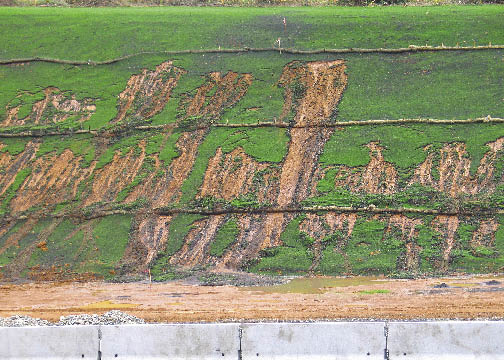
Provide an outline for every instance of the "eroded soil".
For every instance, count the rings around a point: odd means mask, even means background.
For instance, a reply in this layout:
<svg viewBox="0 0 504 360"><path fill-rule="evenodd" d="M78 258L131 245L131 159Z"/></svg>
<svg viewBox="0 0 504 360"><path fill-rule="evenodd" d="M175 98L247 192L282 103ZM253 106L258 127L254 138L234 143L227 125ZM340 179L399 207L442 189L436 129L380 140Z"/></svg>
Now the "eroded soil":
<svg viewBox="0 0 504 360"><path fill-rule="evenodd" d="M63 315L82 313L103 313L112 309L119 309L152 322L198 322L205 321L351 319L447 319L504 318L504 276L458 276L457 277L413 280L374 278L325 278L297 279L288 284L265 287L207 286L195 285L182 282L158 283L107 283L101 282L67 283L48 283L0 284L0 317L22 314L57 321Z"/></svg>
<svg viewBox="0 0 504 360"><path fill-rule="evenodd" d="M53 87L44 88L44 99L34 102L29 113L24 116L20 116L20 111L22 107L22 101L18 101L24 95L29 97L34 95L21 92L13 101L15 105L9 104L6 108L7 118L2 122L0 122L0 126L12 126L30 124L38 125L56 123L62 122L73 116L76 117L79 122L83 122L89 119L96 109L93 99L87 98L80 101L76 99L75 95L67 92L64 92L57 88Z"/></svg>

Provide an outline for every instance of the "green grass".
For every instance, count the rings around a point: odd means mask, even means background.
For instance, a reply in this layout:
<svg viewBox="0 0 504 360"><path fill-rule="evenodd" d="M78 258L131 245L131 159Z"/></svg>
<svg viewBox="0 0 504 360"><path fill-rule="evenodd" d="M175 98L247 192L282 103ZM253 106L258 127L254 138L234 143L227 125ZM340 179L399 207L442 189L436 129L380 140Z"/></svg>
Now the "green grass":
<svg viewBox="0 0 504 360"><path fill-rule="evenodd" d="M130 215L112 215L99 220L93 228L93 238L99 251L98 260L96 266L96 271L100 273L106 277L110 277L110 271L113 270L118 261L122 258L130 237L130 231L132 216Z"/></svg>
<svg viewBox="0 0 504 360"><path fill-rule="evenodd" d="M12 199L16 195L16 191L18 190L29 175L31 174L32 170L31 168L24 168L19 171L16 175L15 179L9 187L1 197L2 202L0 206L0 215L4 215L7 212L9 204Z"/></svg>
<svg viewBox="0 0 504 360"><path fill-rule="evenodd" d="M211 243L210 248L210 254L213 256L221 257L226 249L235 241L239 233L238 223L237 225L236 219L232 218L227 221L218 229L214 242Z"/></svg>
<svg viewBox="0 0 504 360"><path fill-rule="evenodd" d="M35 249L30 259L29 266L42 265L45 267L51 267L52 265L63 266L66 264L74 264L76 259L80 255L79 251L82 244L82 239L79 239L81 241L74 241L78 239L68 239L67 238L77 226L68 218L60 223L48 237L46 246L47 250L45 251L40 248Z"/></svg>
<svg viewBox="0 0 504 360"><path fill-rule="evenodd" d="M75 94L77 99L92 98L97 110L89 120L81 124L72 118L57 125L20 126L16 130L54 128L106 128L117 113L117 96L125 87L130 76L169 60L188 72L181 77L164 110L150 119L142 120L158 124L173 123L180 115L180 101L204 82L206 75L212 71L250 73L255 78L245 97L234 106L224 110L220 122L248 123L271 120L281 114L283 90L277 85L283 66L294 59L304 61L340 58L346 59L349 83L339 107L339 121L407 117L464 118L491 115L504 116L504 72L503 51L400 54L396 55L309 55L265 54L143 55L119 63L103 66L77 66L35 63L18 66L0 66L0 119L7 104L23 103L22 112L27 113L34 102L41 99L43 88L56 85L62 92ZM333 7L309 9L299 8L235 9L215 8L78 9L0 8L0 17L6 33L0 40L0 59L31 56L72 57L83 60L101 60L140 51L191 49L246 46L269 47L281 36L284 45L302 48L361 47L406 47L412 44L472 45L474 40L478 44L504 44L504 26L500 20L504 12L501 6L460 7L400 8L343 8ZM289 25L286 33L281 22L285 15ZM205 22L205 27L192 25Z"/></svg>
<svg viewBox="0 0 504 360"><path fill-rule="evenodd" d="M280 162L283 158L288 148L286 148L288 139L284 129L272 128L259 128L245 129L223 128L212 128L198 149L198 156L194 164L190 175L184 182L181 188L182 195L180 199L180 204L186 204L193 200L203 181L204 174L207 168L209 159L214 156L218 147L222 147L224 153L230 152L238 146L242 146L247 153L258 161L271 162Z"/></svg>
<svg viewBox="0 0 504 360"><path fill-rule="evenodd" d="M305 234L299 231L299 224L304 220L305 216L301 215L293 219L286 227L284 231L281 235L283 245L263 250L260 255L260 257L247 266L247 270L253 272L278 275L279 274L305 274L309 269L313 261L313 253L311 249L312 240Z"/></svg>
<svg viewBox="0 0 504 360"><path fill-rule="evenodd" d="M0 141L0 152L2 153L7 152L12 156L18 155L20 153L24 151L26 144L29 141L25 139L10 138L12 139L6 138L2 138Z"/></svg>
<svg viewBox="0 0 504 360"><path fill-rule="evenodd" d="M255 47L272 47L279 36L283 39L282 45L286 47L314 48L373 47L406 47L412 44L448 45L463 44L473 44L504 43L504 26L500 19L504 11L500 5L489 6L403 7L352 8L333 7L315 8L294 7L290 8L200 8L180 7L158 8L98 8L94 9L34 8L1 8L0 19L4 29L0 57L4 59L31 56L48 56L68 58L101 60L142 51L153 51L246 46ZM285 32L282 20L285 16L288 26ZM38 32L32 31L36 25Z"/></svg>
<svg viewBox="0 0 504 360"><path fill-rule="evenodd" d="M17 247L11 246L6 248L0 255L0 266L4 266L10 263L14 259L17 252ZM0 237L0 247L4 247L6 242L9 237L17 232L26 221L19 221L12 225L12 226L5 234Z"/></svg>
<svg viewBox="0 0 504 360"><path fill-rule="evenodd" d="M404 245L395 235L384 233L386 223L380 221L361 219L356 223L351 237L345 249L354 274L381 274L388 273L396 269L396 261L403 249Z"/></svg>
<svg viewBox="0 0 504 360"><path fill-rule="evenodd" d="M365 295L382 294L386 294L391 292L388 290L382 289L378 289L376 290L368 290L360 291L357 293Z"/></svg>
<svg viewBox="0 0 504 360"><path fill-rule="evenodd" d="M48 153L55 153L52 155L59 155L64 151L68 149L71 150L74 156L82 156L83 158L80 165L83 167L88 167L95 158L95 147L92 141L93 139L91 135L86 135L82 136L74 137L53 136L44 138L44 139L37 151L36 156L40 157Z"/></svg>

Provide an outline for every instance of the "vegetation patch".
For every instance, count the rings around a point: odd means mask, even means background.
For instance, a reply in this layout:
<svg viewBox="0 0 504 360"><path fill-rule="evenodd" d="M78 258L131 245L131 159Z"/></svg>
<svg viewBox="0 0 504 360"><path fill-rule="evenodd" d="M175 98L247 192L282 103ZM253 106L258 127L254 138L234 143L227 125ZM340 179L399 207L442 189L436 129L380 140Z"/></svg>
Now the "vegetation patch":
<svg viewBox="0 0 504 360"><path fill-rule="evenodd" d="M239 232L238 224L235 218L231 218L224 223L219 229L216 234L214 242L211 243L210 248L210 255L219 257L223 255L225 250L234 242L235 242Z"/></svg>

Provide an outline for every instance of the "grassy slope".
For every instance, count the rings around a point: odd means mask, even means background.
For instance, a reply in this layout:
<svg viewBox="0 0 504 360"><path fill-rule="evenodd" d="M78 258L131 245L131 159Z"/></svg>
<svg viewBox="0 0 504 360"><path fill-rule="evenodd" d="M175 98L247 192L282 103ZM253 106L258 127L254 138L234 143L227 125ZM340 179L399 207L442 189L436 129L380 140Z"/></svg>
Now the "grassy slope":
<svg viewBox="0 0 504 360"><path fill-rule="evenodd" d="M318 48L369 47L403 47L411 44L422 45L426 43L433 45L473 44L504 43L504 25L500 19L504 11L500 5L490 6L436 7L344 8L337 7L319 8L136 8L112 9L0 8L0 16L3 32L1 58L33 56L46 56L62 58L102 60L142 51L154 51L246 46L253 47L272 47L280 36L283 46L309 49ZM282 21L285 16L288 30L284 32Z"/></svg>
<svg viewBox="0 0 504 360"><path fill-rule="evenodd" d="M38 56L82 60L103 60L136 52L227 47L271 47L280 36L283 46L305 49L355 47L403 47L413 44L445 45L504 44L504 8L497 6L480 7L386 8L270 8L266 9L190 8L86 9L0 8L0 21L3 35L0 41L0 59ZM504 117L504 51L406 54L402 55L354 55L336 56L346 60L349 83L339 107L338 121L411 117L456 118L462 119L489 115ZM0 66L0 120L4 115L5 106L21 92L29 93L24 99L26 108L41 98L43 89L52 86L75 93L77 99L94 98L97 111L82 127L105 128L117 112L117 96L124 88L130 76L144 68L153 69L168 58L162 55L143 55L113 65L93 67L33 63L26 66ZM484 144L504 135L504 126L465 125L461 126L412 126L352 127L336 133L327 144L320 160L323 166L339 165L362 166L369 162L368 149L362 146L371 141L382 141L385 159L407 174L426 157L422 146L457 141L466 143L474 171L487 148ZM313 60L335 58L327 55L307 56L267 54L220 55L214 54L169 56L175 65L186 70L165 109L147 122L158 124L173 123L178 113L179 98L203 83L205 75L213 71L251 73L255 80L245 96L235 107L225 110L219 122L250 123L269 120L280 115L284 91L276 85L285 64L293 60ZM215 128L199 148L199 155L191 174L182 187L181 207L191 203L200 184L209 159L221 145L226 153L239 145L258 161L279 162L286 152L288 137L283 129L263 129L241 132ZM95 158L99 168L110 162L115 150L126 153L146 138L152 155L161 152L159 133L133 134L122 139L113 139L110 147L104 149L87 136L67 138L45 138L36 157L60 153L67 148L84 157L81 166L88 166ZM93 237L100 254L81 249L84 258L75 266L78 271L91 270L107 275L124 250L130 219L120 219L121 235L118 243L109 247L103 241L108 225L97 225ZM311 243L301 236L299 242L276 251L279 257L265 257L266 263L257 263L253 269L261 272L278 267L287 270L294 258L301 268L290 271L306 270L312 262ZM307 204L363 205L408 205L418 194L406 194L406 198L360 197L355 200L355 194L336 194L323 191L324 184L319 184L322 197L307 200ZM64 246L53 236L51 253L35 255L31 262L68 262ZM342 271L340 255L326 250L319 271L331 273ZM175 146L178 135L175 131L160 155L166 167L177 153ZM232 242L223 235L236 232L232 225L220 231L218 242L211 250L218 255ZM7 210L11 195L30 173L27 168L1 199L3 210ZM8 146L1 149L15 155L24 148L25 140L0 141ZM383 224L358 224L356 234L370 234L381 231ZM32 233L29 241L21 241L21 249L10 248L0 259L4 265L33 240ZM181 217L172 225L181 227L179 234L186 234L194 217ZM366 272L366 265L356 264L363 257L349 248L350 260L356 262L355 270ZM369 265L373 269L388 271L392 260L385 258L377 265ZM121 201L142 178L138 178L117 199ZM80 124L68 120L58 127L80 128ZM64 221L56 230L66 232L73 224ZM426 242L434 242L436 234L424 235ZM391 241L392 253L397 252L397 244ZM261 139L268 139L268 146L261 147ZM177 248L183 240L179 235L175 240ZM287 18L287 31L282 24L283 16ZM76 232L76 241L83 237L82 232ZM479 262L473 269L486 269ZM426 208L435 205L427 199ZM457 267L465 263L457 259ZM62 204L56 211L69 204Z"/></svg>

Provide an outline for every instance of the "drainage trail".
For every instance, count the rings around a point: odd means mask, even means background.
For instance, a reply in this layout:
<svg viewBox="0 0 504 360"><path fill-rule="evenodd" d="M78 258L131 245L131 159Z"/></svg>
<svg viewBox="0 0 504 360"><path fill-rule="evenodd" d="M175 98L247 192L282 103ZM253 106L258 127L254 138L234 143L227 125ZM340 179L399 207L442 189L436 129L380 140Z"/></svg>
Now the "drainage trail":
<svg viewBox="0 0 504 360"><path fill-rule="evenodd" d="M102 358L101 346L102 334L101 326L99 326L98 331L98 349L97 360L101 360Z"/></svg>
<svg viewBox="0 0 504 360"><path fill-rule="evenodd" d="M386 360L390 360L390 358L388 346L389 325L386 321L384 328L385 344L384 355L384 359Z"/></svg>
<svg viewBox="0 0 504 360"><path fill-rule="evenodd" d="M242 360L242 342L243 330L240 326L238 329L239 343L238 356L238 360Z"/></svg>

